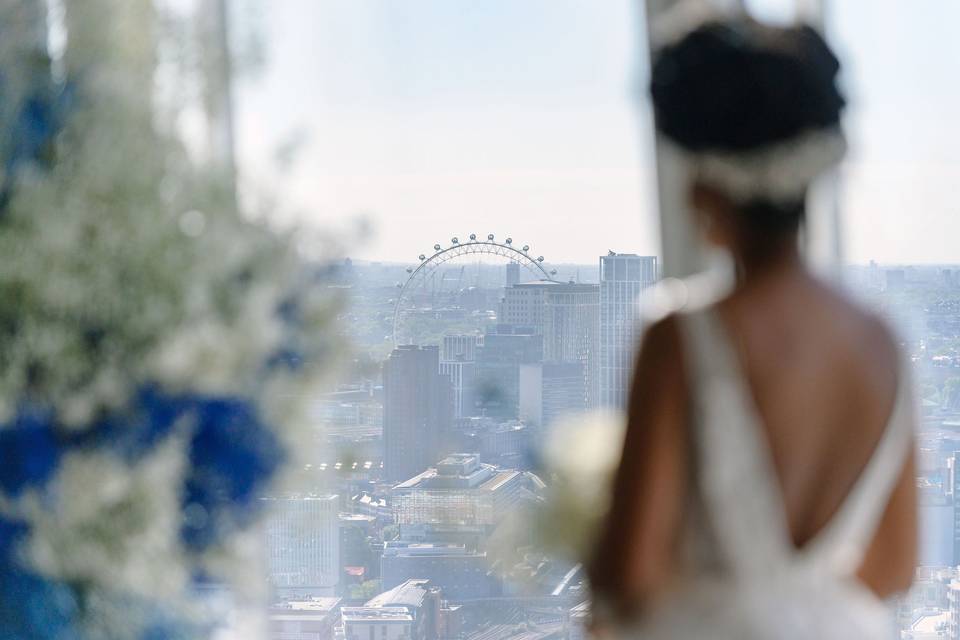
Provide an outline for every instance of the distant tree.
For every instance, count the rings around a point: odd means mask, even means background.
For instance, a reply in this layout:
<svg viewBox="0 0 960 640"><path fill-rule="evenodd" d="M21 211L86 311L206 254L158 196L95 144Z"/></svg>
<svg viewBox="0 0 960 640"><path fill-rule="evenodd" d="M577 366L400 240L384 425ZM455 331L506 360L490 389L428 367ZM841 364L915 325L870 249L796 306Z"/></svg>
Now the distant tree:
<svg viewBox="0 0 960 640"><path fill-rule="evenodd" d="M399 525L394 524L383 527L381 534L384 542L395 540L399 537Z"/></svg>
<svg viewBox="0 0 960 640"><path fill-rule="evenodd" d="M939 404L941 401L941 395L936 385L929 383L921 383L919 386L919 394L921 399Z"/></svg>
<svg viewBox="0 0 960 640"><path fill-rule="evenodd" d="M960 410L960 377L950 377L944 382L943 391L941 395L944 408L951 410Z"/></svg>
<svg viewBox="0 0 960 640"><path fill-rule="evenodd" d="M380 580L369 580L359 584L351 585L350 590L350 598L354 600L368 601L381 592L381 585Z"/></svg>

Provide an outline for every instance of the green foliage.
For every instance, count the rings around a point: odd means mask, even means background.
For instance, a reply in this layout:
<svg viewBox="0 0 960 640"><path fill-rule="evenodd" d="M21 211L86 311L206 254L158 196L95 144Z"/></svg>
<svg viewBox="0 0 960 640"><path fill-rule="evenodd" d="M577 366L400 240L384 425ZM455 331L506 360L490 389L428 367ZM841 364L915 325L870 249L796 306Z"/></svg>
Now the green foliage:
<svg viewBox="0 0 960 640"><path fill-rule="evenodd" d="M940 392L936 385L929 383L921 383L919 386L919 394L921 399L940 404Z"/></svg>
<svg viewBox="0 0 960 640"><path fill-rule="evenodd" d="M361 600L366 601L371 599L380 593L381 589L381 584L380 580L375 579L366 581L360 584L351 585L349 593L349 597L353 600Z"/></svg>
<svg viewBox="0 0 960 640"><path fill-rule="evenodd" d="M942 401L944 408L952 410L960 410L960 377L951 377L945 381L941 395Z"/></svg>
<svg viewBox="0 0 960 640"><path fill-rule="evenodd" d="M394 525L388 525L384 527L381 533L382 540L385 542L398 539L400 530L398 525L392 524Z"/></svg>

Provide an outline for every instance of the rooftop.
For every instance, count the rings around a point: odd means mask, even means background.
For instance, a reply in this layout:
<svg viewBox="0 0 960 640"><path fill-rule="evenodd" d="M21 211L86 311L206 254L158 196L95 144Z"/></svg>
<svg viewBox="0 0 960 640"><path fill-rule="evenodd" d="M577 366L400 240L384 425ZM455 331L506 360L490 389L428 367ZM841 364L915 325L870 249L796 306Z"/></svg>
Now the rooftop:
<svg viewBox="0 0 960 640"><path fill-rule="evenodd" d="M499 469L493 465L477 463L476 456L471 456L463 461L458 457L451 456L443 460L435 468L430 468L414 477L395 486L393 490L458 490L471 489L481 491L495 491L511 480L521 475L520 471L509 469ZM456 454L456 456L463 456L467 454Z"/></svg>
<svg viewBox="0 0 960 640"><path fill-rule="evenodd" d="M270 608L272 612L289 612L314 613L321 614L328 613L337 607L341 600L339 597L311 597L307 599L287 600L271 604Z"/></svg>
<svg viewBox="0 0 960 640"><path fill-rule="evenodd" d="M332 501L338 499L338 495L334 494L285 494L287 495L266 496L260 499L268 501Z"/></svg>
<svg viewBox="0 0 960 640"><path fill-rule="evenodd" d="M374 621L380 623L413 622L413 617L405 607L343 607L341 610L341 617L344 623L357 622L369 622Z"/></svg>
<svg viewBox="0 0 960 640"><path fill-rule="evenodd" d="M363 514L359 514L341 513L339 516L340 521L346 523L350 523L369 524L375 522L376 518L372 516Z"/></svg>
<svg viewBox="0 0 960 640"><path fill-rule="evenodd" d="M383 557L409 556L434 557L484 557L486 552L471 551L461 544L413 543L390 541L384 545Z"/></svg>
<svg viewBox="0 0 960 640"><path fill-rule="evenodd" d="M949 623L950 615L948 611L932 615L922 615L914 623L911 627L911 631L915 633L928 634L934 635Z"/></svg>
<svg viewBox="0 0 960 640"><path fill-rule="evenodd" d="M544 289L561 287L565 289L571 289L585 291L599 290L599 283L575 282L567 282L547 280L537 280L518 283L510 286L516 288L530 288L528 289L540 288Z"/></svg>
<svg viewBox="0 0 960 640"><path fill-rule="evenodd" d="M401 606L421 609L429 591L429 579L410 579L395 587L376 596L366 603L365 607L376 607Z"/></svg>

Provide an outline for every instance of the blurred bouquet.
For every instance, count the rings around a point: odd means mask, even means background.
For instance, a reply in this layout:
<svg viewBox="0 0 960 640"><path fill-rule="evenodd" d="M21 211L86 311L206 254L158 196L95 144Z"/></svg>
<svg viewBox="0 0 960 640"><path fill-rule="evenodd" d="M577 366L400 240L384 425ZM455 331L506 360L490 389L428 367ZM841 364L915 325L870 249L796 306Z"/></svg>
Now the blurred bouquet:
<svg viewBox="0 0 960 640"><path fill-rule="evenodd" d="M574 564L589 561L610 505L613 477L620 459L625 425L624 416L615 412L597 411L560 420L552 427L540 453L540 471L544 486L535 500L511 514L493 538L492 547L502 566L511 568L511 579L522 583L526 580L515 569L556 560Z"/></svg>
<svg viewBox="0 0 960 640"><path fill-rule="evenodd" d="M591 553L610 503L613 478L621 453L625 423L620 413L599 411L593 413L560 421L551 429L551 434L545 445L543 455L544 467L548 478L545 498L538 508L534 522L536 536L548 551L572 561L584 561Z"/></svg>
<svg viewBox="0 0 960 640"><path fill-rule="evenodd" d="M201 167L185 149L171 124L177 118L154 98L154 61L147 35L134 31L150 2L113 3L114 13L92 10L105 3L66 2L70 44L56 64L17 33L15 9L32 3L5 5L0 43L0 348L0 638L180 637L207 633L190 609L194 585L212 580L230 585L245 558L260 495L305 439L300 401L328 370L338 351L330 326L340 304L324 283L329 270L308 266L293 241L240 213L223 172Z"/></svg>

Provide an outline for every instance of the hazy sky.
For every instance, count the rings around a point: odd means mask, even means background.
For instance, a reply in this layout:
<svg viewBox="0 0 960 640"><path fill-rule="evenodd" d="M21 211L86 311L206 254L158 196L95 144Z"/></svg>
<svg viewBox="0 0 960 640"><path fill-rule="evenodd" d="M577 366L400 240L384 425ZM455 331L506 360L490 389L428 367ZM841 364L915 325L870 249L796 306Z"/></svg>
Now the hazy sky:
<svg viewBox="0 0 960 640"><path fill-rule="evenodd" d="M268 64L258 76L244 81L238 93L240 151L246 178L279 192L299 220L326 227L350 228L359 217L369 222L374 233L351 254L364 258L405 261L452 236L493 233L529 243L552 262L591 262L609 249L656 254L658 246L649 114L641 90L646 63L635 0L271 0L269 4L248 2L260 26ZM852 261L960 262L960 205L954 194L960 185L960 40L953 34L960 21L960 4L954 0L834 0L827 29L843 60L850 99L849 128L853 151L843 170L842 199L847 256ZM749 3L767 12L787 2L759 0ZM293 148L297 150L292 164L277 161Z"/></svg>

